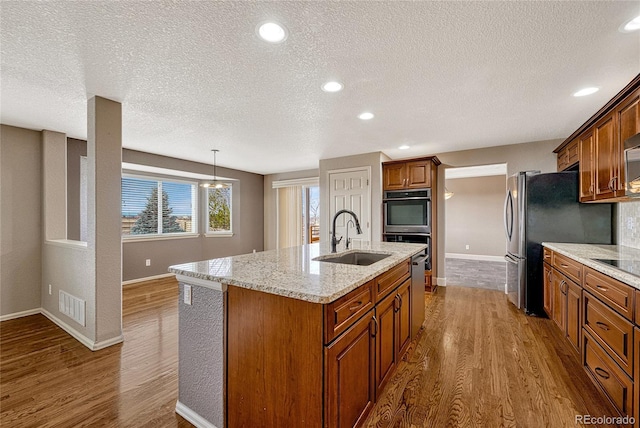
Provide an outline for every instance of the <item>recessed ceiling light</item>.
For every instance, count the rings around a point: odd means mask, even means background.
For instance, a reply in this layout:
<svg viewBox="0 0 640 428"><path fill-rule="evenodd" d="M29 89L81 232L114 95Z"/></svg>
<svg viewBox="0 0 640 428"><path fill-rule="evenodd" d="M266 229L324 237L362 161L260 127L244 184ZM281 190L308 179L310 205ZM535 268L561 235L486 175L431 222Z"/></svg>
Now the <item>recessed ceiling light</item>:
<svg viewBox="0 0 640 428"><path fill-rule="evenodd" d="M628 33L640 30L640 16L638 16L632 19L633 20L628 21L620 27L620 31L623 32Z"/></svg>
<svg viewBox="0 0 640 428"><path fill-rule="evenodd" d="M364 120L369 120L373 118L374 118L374 114L369 112L364 112L359 115L358 116L359 119Z"/></svg>
<svg viewBox="0 0 640 428"><path fill-rule="evenodd" d="M338 92L342 90L344 86L340 82L334 81L330 81L325 83L322 85L322 90L326 92Z"/></svg>
<svg viewBox="0 0 640 428"><path fill-rule="evenodd" d="M402 145L398 147L398 149L403 150L409 149L411 147L408 145Z"/></svg>
<svg viewBox="0 0 640 428"><path fill-rule="evenodd" d="M573 94L574 97L580 97L590 95L600 90L596 87L588 87L582 89L578 91Z"/></svg>
<svg viewBox="0 0 640 428"><path fill-rule="evenodd" d="M281 25L274 22L264 22L266 23L259 24L257 28L257 34L264 40L270 43L281 43L286 39L288 34L285 28Z"/></svg>

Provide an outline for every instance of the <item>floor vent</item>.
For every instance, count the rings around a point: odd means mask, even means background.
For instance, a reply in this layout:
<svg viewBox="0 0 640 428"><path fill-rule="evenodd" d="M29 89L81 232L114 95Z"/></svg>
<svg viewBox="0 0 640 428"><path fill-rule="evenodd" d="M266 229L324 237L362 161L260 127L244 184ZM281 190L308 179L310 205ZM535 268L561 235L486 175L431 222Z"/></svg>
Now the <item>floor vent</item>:
<svg viewBox="0 0 640 428"><path fill-rule="evenodd" d="M85 301L78 298L67 293L63 291L59 291L59 311L64 314L68 316L81 325L85 327Z"/></svg>

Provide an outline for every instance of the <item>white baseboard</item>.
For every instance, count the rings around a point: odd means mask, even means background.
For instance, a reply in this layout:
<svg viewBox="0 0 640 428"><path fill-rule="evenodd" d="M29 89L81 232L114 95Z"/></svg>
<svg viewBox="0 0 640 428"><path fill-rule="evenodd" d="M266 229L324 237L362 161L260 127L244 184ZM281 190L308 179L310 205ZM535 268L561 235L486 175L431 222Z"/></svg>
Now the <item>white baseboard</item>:
<svg viewBox="0 0 640 428"><path fill-rule="evenodd" d="M175 412L181 416L189 422L198 428L217 428L216 426L182 403L178 400L176 404Z"/></svg>
<svg viewBox="0 0 640 428"><path fill-rule="evenodd" d="M474 254L454 253L446 253L445 258L461 259L474 260L482 261L501 262L506 263L503 256L478 255Z"/></svg>
<svg viewBox="0 0 640 428"><path fill-rule="evenodd" d="M446 283L447 283L446 277L444 277L440 278L436 277L436 285L439 286L446 287Z"/></svg>
<svg viewBox="0 0 640 428"><path fill-rule="evenodd" d="M36 309L24 310L26 311L17 312L0 316L0 322L18 318L29 316L42 313L41 312L41 308L34 308Z"/></svg>
<svg viewBox="0 0 640 428"><path fill-rule="evenodd" d="M92 351L96 351L107 347L124 341L124 338L122 334L116 337L99 342L96 342L88 338L79 332L74 328L45 309L41 307L40 312L59 327L65 331Z"/></svg>
<svg viewBox="0 0 640 428"><path fill-rule="evenodd" d="M162 274L156 275L140 278L124 281L122 282L122 286L125 286L137 283L142 282L158 279L166 278L175 276L175 274L171 273L165 273L167 274Z"/></svg>

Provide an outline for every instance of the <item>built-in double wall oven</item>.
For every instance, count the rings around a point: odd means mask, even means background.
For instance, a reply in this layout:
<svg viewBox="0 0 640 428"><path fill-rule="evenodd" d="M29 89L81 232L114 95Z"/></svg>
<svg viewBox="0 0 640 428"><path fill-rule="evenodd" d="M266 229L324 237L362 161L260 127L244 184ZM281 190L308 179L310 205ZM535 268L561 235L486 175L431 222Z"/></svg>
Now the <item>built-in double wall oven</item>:
<svg viewBox="0 0 640 428"><path fill-rule="evenodd" d="M383 214L384 218L383 235L384 241L392 242L422 243L427 244L425 266L426 270L431 270L431 189L385 191L383 201Z"/></svg>

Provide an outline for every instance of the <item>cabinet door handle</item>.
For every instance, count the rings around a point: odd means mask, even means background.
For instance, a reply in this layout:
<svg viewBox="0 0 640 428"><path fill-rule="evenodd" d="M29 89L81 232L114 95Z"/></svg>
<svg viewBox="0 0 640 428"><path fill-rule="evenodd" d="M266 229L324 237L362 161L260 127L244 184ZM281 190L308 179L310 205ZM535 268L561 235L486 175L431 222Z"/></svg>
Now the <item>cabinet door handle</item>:
<svg viewBox="0 0 640 428"><path fill-rule="evenodd" d="M592 183L589 188L589 194L593 194L594 192L594 186Z"/></svg>
<svg viewBox="0 0 640 428"><path fill-rule="evenodd" d="M394 312L398 312L400 308L399 296L397 293L396 296L394 298L393 308Z"/></svg>
<svg viewBox="0 0 640 428"><path fill-rule="evenodd" d="M561 267L565 268L569 268L569 266L565 264L561 264Z"/></svg>
<svg viewBox="0 0 640 428"><path fill-rule="evenodd" d="M398 309L402 308L403 302L402 296L398 294L397 296L399 304L399 305Z"/></svg>
<svg viewBox="0 0 640 428"><path fill-rule="evenodd" d="M362 301L359 301L349 307L349 311L353 311L356 310L361 307L362 303Z"/></svg>
<svg viewBox="0 0 640 428"><path fill-rule="evenodd" d="M614 179L612 177L608 183L608 188L609 190L613 190L613 188L612 183Z"/></svg>
<svg viewBox="0 0 640 428"><path fill-rule="evenodd" d="M598 284L597 283L596 288L597 288L604 292L607 292L608 290L608 288L602 286Z"/></svg>
<svg viewBox="0 0 640 428"><path fill-rule="evenodd" d="M609 326L605 323L598 321L597 320L596 325L603 330L607 331L610 330Z"/></svg>
<svg viewBox="0 0 640 428"><path fill-rule="evenodd" d="M563 287L565 285L567 285L566 281L562 280L559 287L561 292L563 293L561 294L567 294L567 293Z"/></svg>
<svg viewBox="0 0 640 428"><path fill-rule="evenodd" d="M605 379L609 379L610 375L607 371L599 367L596 367L595 370L596 374Z"/></svg>
<svg viewBox="0 0 640 428"><path fill-rule="evenodd" d="M377 335L378 331L378 321L375 316L372 317L373 327L373 331L372 336L374 337Z"/></svg>

